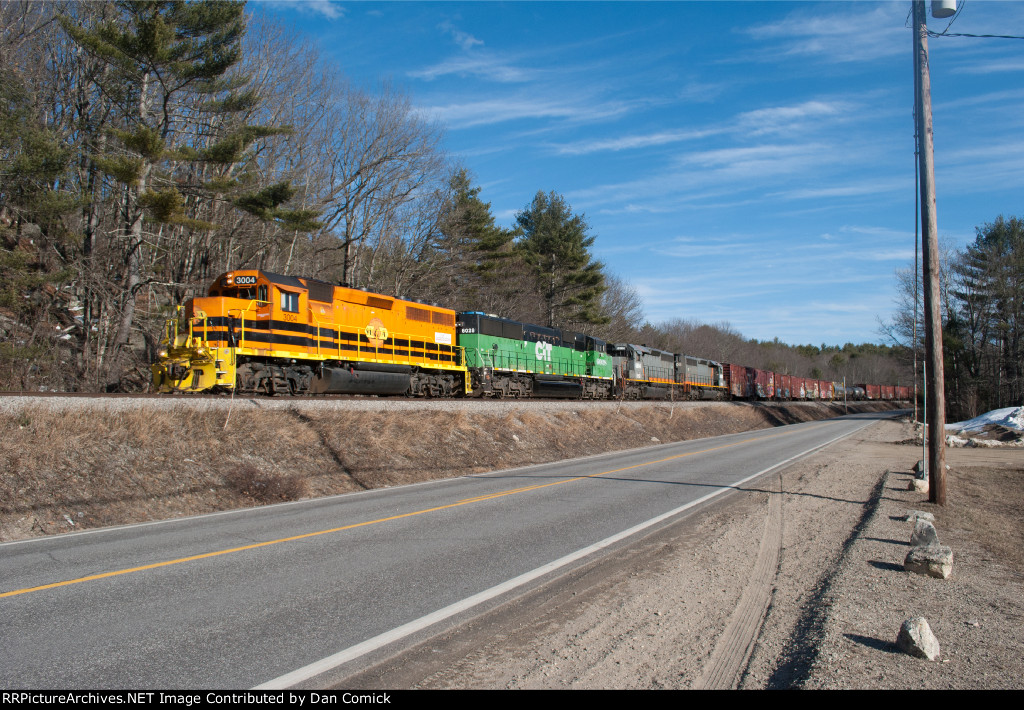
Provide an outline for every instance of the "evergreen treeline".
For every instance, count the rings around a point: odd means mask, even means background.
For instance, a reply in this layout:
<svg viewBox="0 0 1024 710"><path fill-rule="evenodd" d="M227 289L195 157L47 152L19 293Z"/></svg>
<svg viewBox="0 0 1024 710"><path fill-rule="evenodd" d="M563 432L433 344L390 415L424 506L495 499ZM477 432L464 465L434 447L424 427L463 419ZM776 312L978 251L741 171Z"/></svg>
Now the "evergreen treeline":
<svg viewBox="0 0 1024 710"><path fill-rule="evenodd" d="M975 241L962 250L943 249L940 267L940 283L947 412L949 421L961 421L991 410L1024 404L1024 219L1000 217L977 228ZM914 343L914 303L915 281L912 269L899 273L901 301L899 311L887 330L894 341L903 344L908 355ZM918 307L917 352L924 353L923 307Z"/></svg>
<svg viewBox="0 0 1024 710"><path fill-rule="evenodd" d="M206 291L212 278L229 269L258 268L285 274L306 275L379 292L591 333L614 342L629 341L797 374L860 381L896 381L889 352L868 346L823 349L746 341L729 328L675 321L658 326L643 323L642 303L635 289L613 275L590 254L596 236L559 193L539 191L518 213L512 228L500 228L466 170L445 156L442 129L415 112L406 96L386 85L370 91L355 86L300 39L248 16L242 3L219 0L196 1L38 2L6 0L0 11L0 388L34 390L144 390L164 324L174 305Z"/></svg>

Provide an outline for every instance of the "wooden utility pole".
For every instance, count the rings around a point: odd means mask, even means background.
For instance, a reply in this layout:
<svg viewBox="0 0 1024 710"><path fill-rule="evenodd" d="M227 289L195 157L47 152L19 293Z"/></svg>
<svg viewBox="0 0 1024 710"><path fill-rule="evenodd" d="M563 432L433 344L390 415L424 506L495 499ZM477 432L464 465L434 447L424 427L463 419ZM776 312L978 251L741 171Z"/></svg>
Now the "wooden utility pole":
<svg viewBox="0 0 1024 710"><path fill-rule="evenodd" d="M927 367L926 392L926 408L928 447L929 501L944 506L946 501L945 452L944 375L940 304L939 269L936 205L934 182L933 135L928 54L926 10L924 0L913 0L913 20L916 81L916 115L918 126L923 269L925 333L925 360Z"/></svg>

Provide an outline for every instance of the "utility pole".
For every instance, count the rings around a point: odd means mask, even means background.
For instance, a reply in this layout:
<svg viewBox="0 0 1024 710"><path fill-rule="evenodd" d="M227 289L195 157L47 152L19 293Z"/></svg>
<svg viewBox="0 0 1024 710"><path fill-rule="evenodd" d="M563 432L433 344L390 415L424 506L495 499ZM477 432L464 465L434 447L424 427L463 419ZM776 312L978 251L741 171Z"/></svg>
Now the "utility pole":
<svg viewBox="0 0 1024 710"><path fill-rule="evenodd" d="M926 408L928 448L929 501L944 506L946 501L945 455L944 373L940 305L939 267L936 206L934 179L934 154L928 54L926 10L924 0L913 0L913 22L916 81L916 115L918 126L923 266L925 334L925 361L930 377L926 378Z"/></svg>

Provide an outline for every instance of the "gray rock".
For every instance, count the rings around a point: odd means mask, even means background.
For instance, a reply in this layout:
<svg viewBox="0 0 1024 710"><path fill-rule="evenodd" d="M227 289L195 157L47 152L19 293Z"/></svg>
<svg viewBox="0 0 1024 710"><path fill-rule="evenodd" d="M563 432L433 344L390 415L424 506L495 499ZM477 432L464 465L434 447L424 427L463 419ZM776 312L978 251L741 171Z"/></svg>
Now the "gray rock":
<svg viewBox="0 0 1024 710"><path fill-rule="evenodd" d="M923 479L913 478L908 485L908 490L925 493L929 491L929 483L927 479Z"/></svg>
<svg viewBox="0 0 1024 710"><path fill-rule="evenodd" d="M908 553L904 562L904 567L907 571L942 579L947 579L951 575L953 558L951 548L935 544L926 546L913 547Z"/></svg>
<svg viewBox="0 0 1024 710"><path fill-rule="evenodd" d="M919 520L924 520L933 523L935 519L933 514L925 511L912 510L907 512L905 519L908 522L915 523Z"/></svg>
<svg viewBox="0 0 1024 710"><path fill-rule="evenodd" d="M940 656L940 646L927 621L924 617L916 617L904 621L899 631L896 642L899 649L912 656L929 660L937 660Z"/></svg>
<svg viewBox="0 0 1024 710"><path fill-rule="evenodd" d="M939 540L936 529L932 523L926 520L920 519L915 522L910 541L910 546L915 547L933 545L939 545Z"/></svg>

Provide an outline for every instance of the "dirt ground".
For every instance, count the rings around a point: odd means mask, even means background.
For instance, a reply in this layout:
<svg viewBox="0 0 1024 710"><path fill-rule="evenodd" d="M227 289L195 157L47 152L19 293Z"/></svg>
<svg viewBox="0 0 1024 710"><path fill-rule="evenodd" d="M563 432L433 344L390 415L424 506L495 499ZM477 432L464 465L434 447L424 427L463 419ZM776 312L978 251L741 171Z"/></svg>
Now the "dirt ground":
<svg viewBox="0 0 1024 710"><path fill-rule="evenodd" d="M1022 573L1024 452L1019 449L948 449L948 505L942 509L927 503L927 495L909 491L910 471L921 452L908 422L879 423L733 495L688 522L652 536L609 561L545 588L470 626L429 642L413 653L350 680L357 685L430 688L620 688L643 689L726 688L929 688L1024 688L1024 577ZM933 511L941 542L954 550L954 572L944 581L903 571L912 527L901 518L911 509ZM926 616L942 647L940 662L914 659L896 650L895 639L902 621L915 616Z"/></svg>

